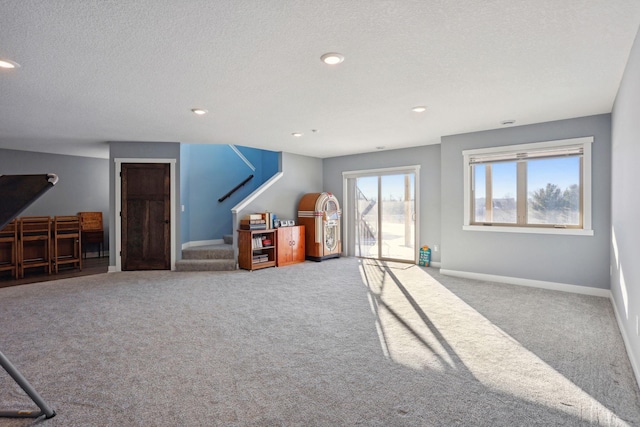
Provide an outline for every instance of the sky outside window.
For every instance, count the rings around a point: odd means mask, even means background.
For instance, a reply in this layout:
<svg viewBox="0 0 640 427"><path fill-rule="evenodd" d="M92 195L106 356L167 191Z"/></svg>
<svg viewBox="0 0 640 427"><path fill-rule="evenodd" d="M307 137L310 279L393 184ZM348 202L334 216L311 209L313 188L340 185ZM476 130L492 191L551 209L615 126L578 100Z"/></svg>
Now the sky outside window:
<svg viewBox="0 0 640 427"><path fill-rule="evenodd" d="M528 192L530 193L538 189L543 188L549 183L556 185L563 191L572 185L579 185L580 181L580 157L567 157L547 159L533 160L529 161L527 175Z"/></svg>
<svg viewBox="0 0 640 427"><path fill-rule="evenodd" d="M551 159L529 160L527 166L527 179L528 193L544 187L549 183L556 185L562 190L566 189L572 185L579 185L580 179L580 157L566 157ZM516 164L516 162L498 162L492 164L492 174L493 180L492 185L494 198L502 198L508 195L515 197L516 191L516 178L514 170L515 166L506 166ZM476 165L476 197L484 197L484 181L485 177L483 165Z"/></svg>
<svg viewBox="0 0 640 427"><path fill-rule="evenodd" d="M384 183L384 189L382 193L382 200L388 200L403 201L405 196L405 174L395 174L393 175L382 175L382 179ZM361 191L365 194L368 199L376 200L378 193L378 176L365 177L357 178L357 185ZM413 198L415 183L415 174L409 174L410 178L410 193L413 200Z"/></svg>

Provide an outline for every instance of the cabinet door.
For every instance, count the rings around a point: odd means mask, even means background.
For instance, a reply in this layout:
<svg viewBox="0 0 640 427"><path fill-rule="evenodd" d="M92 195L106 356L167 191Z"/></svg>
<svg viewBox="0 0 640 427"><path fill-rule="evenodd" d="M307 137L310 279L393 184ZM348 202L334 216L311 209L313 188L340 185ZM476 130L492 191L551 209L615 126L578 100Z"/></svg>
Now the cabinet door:
<svg viewBox="0 0 640 427"><path fill-rule="evenodd" d="M283 266L305 261L305 243L304 226L280 227L277 232L277 266Z"/></svg>
<svg viewBox="0 0 640 427"><path fill-rule="evenodd" d="M291 238L292 242L292 262L304 262L305 258L305 226L297 226L292 228L292 234Z"/></svg>
<svg viewBox="0 0 640 427"><path fill-rule="evenodd" d="M293 261L292 255L291 242L291 227L282 227L277 230L277 265L280 266L287 265Z"/></svg>

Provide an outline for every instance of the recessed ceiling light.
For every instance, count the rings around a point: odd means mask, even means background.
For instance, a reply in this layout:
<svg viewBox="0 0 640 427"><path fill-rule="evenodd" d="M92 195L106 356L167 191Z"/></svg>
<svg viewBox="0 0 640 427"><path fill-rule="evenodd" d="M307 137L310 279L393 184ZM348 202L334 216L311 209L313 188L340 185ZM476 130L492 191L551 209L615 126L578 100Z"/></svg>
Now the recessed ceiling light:
<svg viewBox="0 0 640 427"><path fill-rule="evenodd" d="M5 59L0 59L0 68L11 69L20 67L21 66L17 63L13 61Z"/></svg>
<svg viewBox="0 0 640 427"><path fill-rule="evenodd" d="M295 132L291 134L293 135L292 136L296 137L300 137L304 134L303 133Z"/></svg>
<svg viewBox="0 0 640 427"><path fill-rule="evenodd" d="M203 115L208 113L207 109L195 108L191 110L194 114L199 115Z"/></svg>
<svg viewBox="0 0 640 427"><path fill-rule="evenodd" d="M425 106L416 106L411 109L412 111L417 113L421 113L427 110Z"/></svg>
<svg viewBox="0 0 640 427"><path fill-rule="evenodd" d="M515 123L516 121L512 119L507 119L509 120L505 120L501 122L501 125L505 126L507 125L511 125Z"/></svg>
<svg viewBox="0 0 640 427"><path fill-rule="evenodd" d="M331 53L327 53L321 56L321 60L326 64L331 65L335 65L340 63L344 61L344 56L338 53L332 52Z"/></svg>

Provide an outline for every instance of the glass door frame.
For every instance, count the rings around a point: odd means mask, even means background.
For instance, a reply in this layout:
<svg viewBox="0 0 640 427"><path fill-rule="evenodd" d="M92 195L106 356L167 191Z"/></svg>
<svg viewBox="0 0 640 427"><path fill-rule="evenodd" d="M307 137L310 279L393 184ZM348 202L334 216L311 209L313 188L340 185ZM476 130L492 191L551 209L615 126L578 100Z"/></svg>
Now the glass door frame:
<svg viewBox="0 0 640 427"><path fill-rule="evenodd" d="M414 213L415 217L414 224L414 260L384 258L379 256L379 260L395 261L409 263L417 263L419 250L420 222L420 202L419 198L420 192L420 165L411 165L407 166L374 169L347 171L343 171L343 204L342 208L343 214L343 254L347 256L355 256L355 228L357 222L355 216L355 187L356 179L369 176L397 175L414 174L415 178L414 189Z"/></svg>

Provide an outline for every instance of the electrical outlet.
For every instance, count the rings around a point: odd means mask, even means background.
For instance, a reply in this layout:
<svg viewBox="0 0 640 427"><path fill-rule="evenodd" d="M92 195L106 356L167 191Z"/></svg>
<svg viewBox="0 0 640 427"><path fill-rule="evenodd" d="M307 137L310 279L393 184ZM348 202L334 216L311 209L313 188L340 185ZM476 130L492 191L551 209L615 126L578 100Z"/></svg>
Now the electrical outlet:
<svg viewBox="0 0 640 427"><path fill-rule="evenodd" d="M439 245L434 245L434 252L439 252Z"/></svg>
<svg viewBox="0 0 640 427"><path fill-rule="evenodd" d="M185 212L185 205L181 205L181 211L184 212Z"/></svg>

